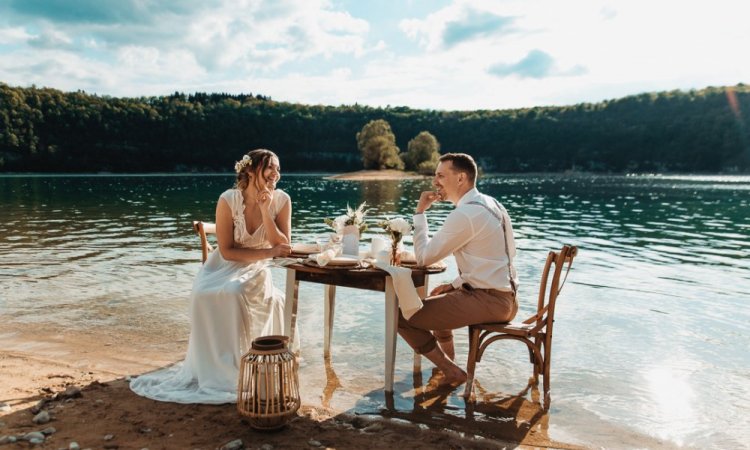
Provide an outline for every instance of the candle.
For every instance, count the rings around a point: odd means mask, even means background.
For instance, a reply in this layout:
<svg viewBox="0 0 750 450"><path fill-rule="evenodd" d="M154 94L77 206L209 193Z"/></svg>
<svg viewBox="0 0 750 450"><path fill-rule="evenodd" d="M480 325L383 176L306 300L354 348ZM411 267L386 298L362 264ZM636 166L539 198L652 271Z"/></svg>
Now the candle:
<svg viewBox="0 0 750 450"><path fill-rule="evenodd" d="M377 257L380 252L384 250L388 250L389 246L389 241L382 237L376 236L372 238L370 255L373 257Z"/></svg>

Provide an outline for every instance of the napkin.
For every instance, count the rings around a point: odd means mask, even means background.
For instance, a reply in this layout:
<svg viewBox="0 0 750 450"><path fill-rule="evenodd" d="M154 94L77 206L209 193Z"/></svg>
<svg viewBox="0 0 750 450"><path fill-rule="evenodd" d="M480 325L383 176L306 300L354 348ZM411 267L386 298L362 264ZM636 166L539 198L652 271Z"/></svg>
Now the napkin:
<svg viewBox="0 0 750 450"><path fill-rule="evenodd" d="M411 269L402 267L394 266L382 262L376 261L374 265L379 268L387 272L392 278L400 309L403 315L408 321L415 313L421 309L423 305L421 300L418 295L411 276Z"/></svg>
<svg viewBox="0 0 750 450"><path fill-rule="evenodd" d="M310 256L318 265L322 267L328 264L332 259L336 257L336 250L331 248L322 252L310 255Z"/></svg>

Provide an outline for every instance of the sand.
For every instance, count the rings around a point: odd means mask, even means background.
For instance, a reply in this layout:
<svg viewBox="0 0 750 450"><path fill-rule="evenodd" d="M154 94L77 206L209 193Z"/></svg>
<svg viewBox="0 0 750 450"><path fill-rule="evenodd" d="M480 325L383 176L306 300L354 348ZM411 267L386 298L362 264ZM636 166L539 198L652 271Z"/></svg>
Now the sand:
<svg viewBox="0 0 750 450"><path fill-rule="evenodd" d="M237 413L235 405L187 405L159 402L140 397L129 390L129 378L179 360L184 354L184 338L165 342L144 342L143 336L110 333L105 329L84 331L56 330L49 326L41 327L36 324L6 323L0 338L0 442L35 431L53 431L39 448L69 448L74 441L82 448L159 449L212 449L241 439L244 448L307 449L312 448L437 449L532 448L526 447L581 448L574 445L550 441L545 432L546 417L535 403L508 398L502 407L517 419L490 433L484 433L480 424L475 428L448 423L429 407L413 413L391 413L359 415L330 409L320 404L303 404L295 418L281 431L271 433L256 431ZM425 405L437 402L446 393L426 387L418 393ZM51 421L37 424L32 421L38 411L47 411ZM26 441L1 445L2 449L29 448L30 444Z"/></svg>

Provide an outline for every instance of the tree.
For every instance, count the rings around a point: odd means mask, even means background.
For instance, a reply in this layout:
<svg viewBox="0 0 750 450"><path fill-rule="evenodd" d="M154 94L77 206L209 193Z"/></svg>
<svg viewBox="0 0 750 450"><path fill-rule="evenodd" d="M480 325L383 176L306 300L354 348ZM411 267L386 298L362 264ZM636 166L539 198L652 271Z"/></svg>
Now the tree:
<svg viewBox="0 0 750 450"><path fill-rule="evenodd" d="M407 152L404 156L405 165L407 170L415 170L422 174L432 174L437 166L439 158L439 153L440 145L436 138L430 133L426 131L422 131L408 143Z"/></svg>
<svg viewBox="0 0 750 450"><path fill-rule="evenodd" d="M391 129L390 125L384 119L377 119L369 122L356 134L357 144L362 156L363 165L365 169L375 169L379 170L388 169L394 169L403 170L404 164L399 154L400 150L396 144L395 136Z"/></svg>

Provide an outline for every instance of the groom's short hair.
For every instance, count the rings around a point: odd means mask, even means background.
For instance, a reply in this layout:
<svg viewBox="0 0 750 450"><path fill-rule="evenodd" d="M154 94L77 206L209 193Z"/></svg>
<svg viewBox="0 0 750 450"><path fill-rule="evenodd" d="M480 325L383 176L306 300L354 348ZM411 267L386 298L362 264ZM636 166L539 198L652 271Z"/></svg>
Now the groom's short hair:
<svg viewBox="0 0 750 450"><path fill-rule="evenodd" d="M476 163L470 155L463 153L447 153L439 157L439 161L448 161L452 162L453 170L466 173L471 182L475 183L476 181L478 170Z"/></svg>

